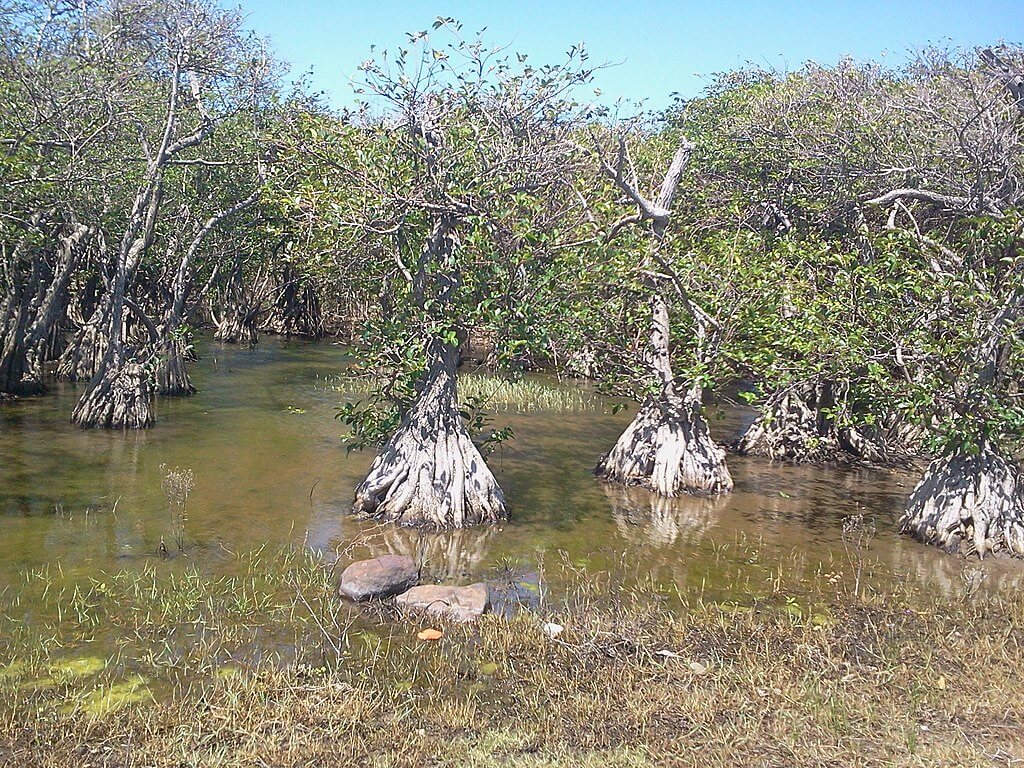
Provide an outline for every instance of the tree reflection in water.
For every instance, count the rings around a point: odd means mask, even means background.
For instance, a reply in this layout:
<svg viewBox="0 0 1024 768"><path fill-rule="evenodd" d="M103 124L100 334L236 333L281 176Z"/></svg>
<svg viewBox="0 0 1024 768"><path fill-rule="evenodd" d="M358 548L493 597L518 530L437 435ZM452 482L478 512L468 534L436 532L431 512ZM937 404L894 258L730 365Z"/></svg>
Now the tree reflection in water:
<svg viewBox="0 0 1024 768"><path fill-rule="evenodd" d="M391 525L381 527L379 534L368 545L374 555L397 554L410 556L422 568L423 582L456 583L472 577L473 573L478 573L490 547L497 529L492 526L487 526L439 531L401 527Z"/></svg>
<svg viewBox="0 0 1024 768"><path fill-rule="evenodd" d="M613 516L620 534L626 540L639 545L667 546L681 542L698 543L708 531L716 525L719 514L727 502L725 496L694 496L664 497L637 486L625 486L609 483L602 486L611 505Z"/></svg>
<svg viewBox="0 0 1024 768"><path fill-rule="evenodd" d="M977 595L988 595L1021 590L1024 586L1024 575L1019 566L1019 561L1003 557L991 557L981 560L937 553L935 549L925 544L899 538L890 555L890 568L903 583L922 586L951 600L958 599L968 600Z"/></svg>

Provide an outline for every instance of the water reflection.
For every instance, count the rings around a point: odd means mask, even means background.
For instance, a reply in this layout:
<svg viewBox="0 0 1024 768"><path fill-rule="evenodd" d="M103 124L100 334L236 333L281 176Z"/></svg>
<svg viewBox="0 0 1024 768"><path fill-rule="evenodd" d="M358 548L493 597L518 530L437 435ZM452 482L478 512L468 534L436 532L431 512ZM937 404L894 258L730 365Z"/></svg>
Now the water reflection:
<svg viewBox="0 0 1024 768"><path fill-rule="evenodd" d="M202 343L193 379L200 391L195 397L160 402L159 424L147 433L81 431L68 422L78 389L62 384L53 396L0 404L0 586L17 582L21 570L58 562L77 578L141 566L157 558L161 539L169 543L173 524L161 485L161 465L193 469L196 475L184 522L185 553L172 559L210 571L235 567L227 552L246 552L267 545L304 544L328 561L395 552L423 561L429 579L449 582L506 581L524 600L539 592L539 550L565 554L569 561L596 570L622 570L624 561L636 576L727 594L752 588L735 576L743 568L753 585L776 577L769 567L759 571L738 541L754 542L767 558L785 562L791 582L816 578L822 567L851 560L842 536L843 519L862 514L878 531L863 550L894 580L906 580L953 597L973 588L965 563L895 534L895 520L915 479L912 473L791 466L754 457L728 457L736 491L726 496L663 498L640 489L601 484L590 474L595 459L612 444L631 415L627 412L498 412L495 427L512 426L517 437L488 459L507 497L513 519L499 526L438 533L381 526L349 516L353 490L373 458L371 452L346 454L334 411L343 397L329 383L348 363L347 351L328 342L314 344L266 339L253 351ZM1024 564L986 560L980 589L1024 587ZM723 442L741 431L751 413L733 407L712 427Z"/></svg>
<svg viewBox="0 0 1024 768"><path fill-rule="evenodd" d="M421 566L424 580L430 582L461 583L473 580L486 564L491 545L497 533L497 528L490 526L438 532L419 529L400 528L388 525L382 527L376 535L369 538L368 548L373 555L396 554L409 556Z"/></svg>
<svg viewBox="0 0 1024 768"><path fill-rule="evenodd" d="M909 539L901 539L888 554L892 569L902 575L905 582L916 585L939 594L952 601L968 599L979 592L1016 591L1024 588L1024 572L1019 561L1002 557L989 557L982 561L952 556L939 556L929 547Z"/></svg>
<svg viewBox="0 0 1024 768"><path fill-rule="evenodd" d="M636 545L670 546L679 543L698 544L717 523L717 518L727 502L723 496L683 496L671 498L652 493L641 487L602 483L619 534L628 541Z"/></svg>

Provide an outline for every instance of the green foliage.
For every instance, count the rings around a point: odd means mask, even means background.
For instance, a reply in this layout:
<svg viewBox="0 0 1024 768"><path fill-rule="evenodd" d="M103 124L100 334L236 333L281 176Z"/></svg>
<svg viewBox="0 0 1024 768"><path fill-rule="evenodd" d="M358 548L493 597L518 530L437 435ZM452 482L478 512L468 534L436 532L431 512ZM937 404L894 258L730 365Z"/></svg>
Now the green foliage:
<svg viewBox="0 0 1024 768"><path fill-rule="evenodd" d="M335 416L349 431L341 437L347 452L382 446L400 424L401 416L399 408L391 401L376 399L367 401L358 401L341 404Z"/></svg>
<svg viewBox="0 0 1024 768"><path fill-rule="evenodd" d="M485 455L492 452L505 442L514 438L514 429L509 425L502 427L495 427L493 417L490 413L487 397L477 396L469 396L465 400L459 415L466 421L467 427L479 450Z"/></svg>
<svg viewBox="0 0 1024 768"><path fill-rule="evenodd" d="M234 13L200 0L151 5L96 0L55 15L30 3L0 10L0 231L5 299L0 335L6 346L18 302L43 295L60 268L55 243L78 221L96 230L67 290L75 300L101 297L165 128L170 95L184 92L172 125L179 134L209 124L211 130L161 170L156 221L143 246L127 293L171 340L187 347L192 333L185 317L161 325L182 256L208 219L257 191L258 200L204 236L185 266L184 309L227 303L268 304L267 287L284 268L310 281L353 330L359 374L374 382L374 393L339 410L349 446L378 444L412 404L432 340L464 347L470 339L486 341L489 362L502 373L545 366L596 379L602 392L642 398L655 386L645 361L651 295L657 292L671 304L673 370L680 382L717 390L747 381L743 397L756 405L797 382L834 382L846 395L830 415L843 423L873 429L894 420L928 429L933 451L970 451L990 442L1011 450L1021 445L1022 191L1024 145L1019 110L996 71L975 52L926 49L898 68L848 61L780 73L752 67L717 75L700 98L678 102L659 116L602 109L583 96L598 70L577 46L560 63L540 64L466 34L457 20L443 16L362 64L355 110L336 115L302 88L282 90L276 67ZM637 208L594 160L623 136L637 189L654 199L669 158L685 136L695 147L674 199L670 226L652 254L648 225L623 224ZM484 440L503 440L484 415L485 400L470 392L465 416ZM716 343L709 345L686 303L698 305L716 325ZM1024 68L1021 49L1003 46L998 53L1012 72Z"/></svg>
<svg viewBox="0 0 1024 768"><path fill-rule="evenodd" d="M827 380L843 384L849 398L839 418L869 429L892 419L929 429L931 450L974 450L988 442L1014 448L1021 437L1017 398L1020 295L1018 185L1022 144L1018 112L1002 86L972 52L926 50L900 71L846 60L831 68L811 64L788 75L753 68L720 76L701 99L676 104L666 122L693 138L703 185L699 196L691 196L688 217L712 235L701 239L706 253L730 247L737 262L704 263L724 281L739 278L744 296L721 294L737 308L736 331L722 353L732 361L725 370L759 385L748 397L754 403L796 382ZM999 348L997 376L986 376L985 344ZM1003 58L1019 66L1020 50L1004 48ZM1014 319L993 324L1007 311Z"/></svg>
<svg viewBox="0 0 1024 768"><path fill-rule="evenodd" d="M369 397L365 400L357 400L343 403L334 416L349 430L341 437L347 452L382 446L398 427L406 409L396 401L398 396L394 395L386 396L382 394L383 388L371 383ZM458 414L464 421L471 437L482 452L487 454L515 436L512 426L495 427L488 398L480 395L470 395L463 400ZM341 386L342 391L347 391L350 387ZM411 398L411 393L405 393L406 397Z"/></svg>
<svg viewBox="0 0 1024 768"><path fill-rule="evenodd" d="M500 368L525 366L545 341L537 316L546 309L539 286L550 279L555 249L574 236L580 206L570 192L580 155L570 131L583 113L571 92L590 78L584 51L575 48L562 64L537 66L463 35L457 21L439 17L432 30L409 34L408 44L364 62L358 92L369 100L343 121L307 112L294 118L288 155L304 167L295 184L275 191L279 209L293 227L304 227L303 247L292 255L308 269L327 276L335 290L353 297L362 313L357 345L364 369L383 384L381 394L343 416L351 427L360 418L367 419L366 436L371 443L408 403L402 400L425 369L425 351L433 340L459 347L473 331L493 340L493 359ZM383 409L389 416L371 416L374 409Z"/></svg>

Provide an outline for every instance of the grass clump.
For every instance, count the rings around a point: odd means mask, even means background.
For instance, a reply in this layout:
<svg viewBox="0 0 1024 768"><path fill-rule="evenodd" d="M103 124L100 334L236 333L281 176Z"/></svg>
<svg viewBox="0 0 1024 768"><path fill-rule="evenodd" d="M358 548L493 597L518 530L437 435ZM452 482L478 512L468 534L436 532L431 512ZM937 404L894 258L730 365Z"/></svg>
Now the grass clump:
<svg viewBox="0 0 1024 768"><path fill-rule="evenodd" d="M539 612L442 627L445 634L434 644L414 640L427 619L402 620L385 607L371 610L338 602L330 570L303 555L259 555L258 567L236 581L182 574L106 581L107 593L128 604L119 628L120 645L102 672L44 688L25 685L75 643L71 627L58 621L5 649L25 661L0 677L0 761L10 765L303 766L313 764L403 766L551 766L754 765L772 766L1011 765L1024 758L1024 599L1018 593L944 599L862 573L856 590L822 579L798 595L779 588L744 604L719 604L563 563L559 572L559 595L544 602ZM120 706L67 706L68 700L97 704L104 694L84 695L73 687L101 682L110 691L115 668L140 699ZM171 642L161 623L172 622L191 654L145 652ZM173 657L188 674L160 693L155 682L130 682L134 675L167 680ZM168 604L153 623L139 610L147 604ZM542 626L555 621L565 630L553 638ZM89 603L99 619L105 610L100 603Z"/></svg>
<svg viewBox="0 0 1024 768"><path fill-rule="evenodd" d="M475 373L461 376L459 382L460 396L465 399L477 401L489 408L506 411L567 413L576 412L609 412L612 408L606 399L578 387L558 386L531 378L511 380L489 374Z"/></svg>
<svg viewBox="0 0 1024 768"><path fill-rule="evenodd" d="M576 386L562 386L531 378L508 379L491 374L481 373L469 373L458 376L459 394L461 399L497 411L529 413L536 412L567 413L605 413L614 410L611 400ZM336 378L333 385L335 391L351 396L373 394L379 385L373 378L352 376Z"/></svg>

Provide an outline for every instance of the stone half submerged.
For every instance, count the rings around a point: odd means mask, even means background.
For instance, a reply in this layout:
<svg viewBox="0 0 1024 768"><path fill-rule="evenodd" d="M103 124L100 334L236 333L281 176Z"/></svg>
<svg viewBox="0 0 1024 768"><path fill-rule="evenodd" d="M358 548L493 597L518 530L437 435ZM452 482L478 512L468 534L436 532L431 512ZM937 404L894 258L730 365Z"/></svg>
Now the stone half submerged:
<svg viewBox="0 0 1024 768"><path fill-rule="evenodd" d="M404 593L397 596L395 600L396 605L404 611L423 612L428 614L461 622L473 621L485 613L489 604L489 594L487 584L477 583L467 586L424 585L413 587Z"/></svg>
<svg viewBox="0 0 1024 768"><path fill-rule="evenodd" d="M419 583L419 569L413 559L407 556L389 554L366 560L358 561L348 566L342 573L339 589L341 596L359 602L390 597L400 594Z"/></svg>
<svg viewBox="0 0 1024 768"><path fill-rule="evenodd" d="M460 622L474 621L487 611L491 601L488 587L484 582L467 586L419 585L420 569L411 557L390 554L352 563L342 573L339 590L341 596L357 602L363 602L395 597L395 605L404 612L416 612Z"/></svg>

